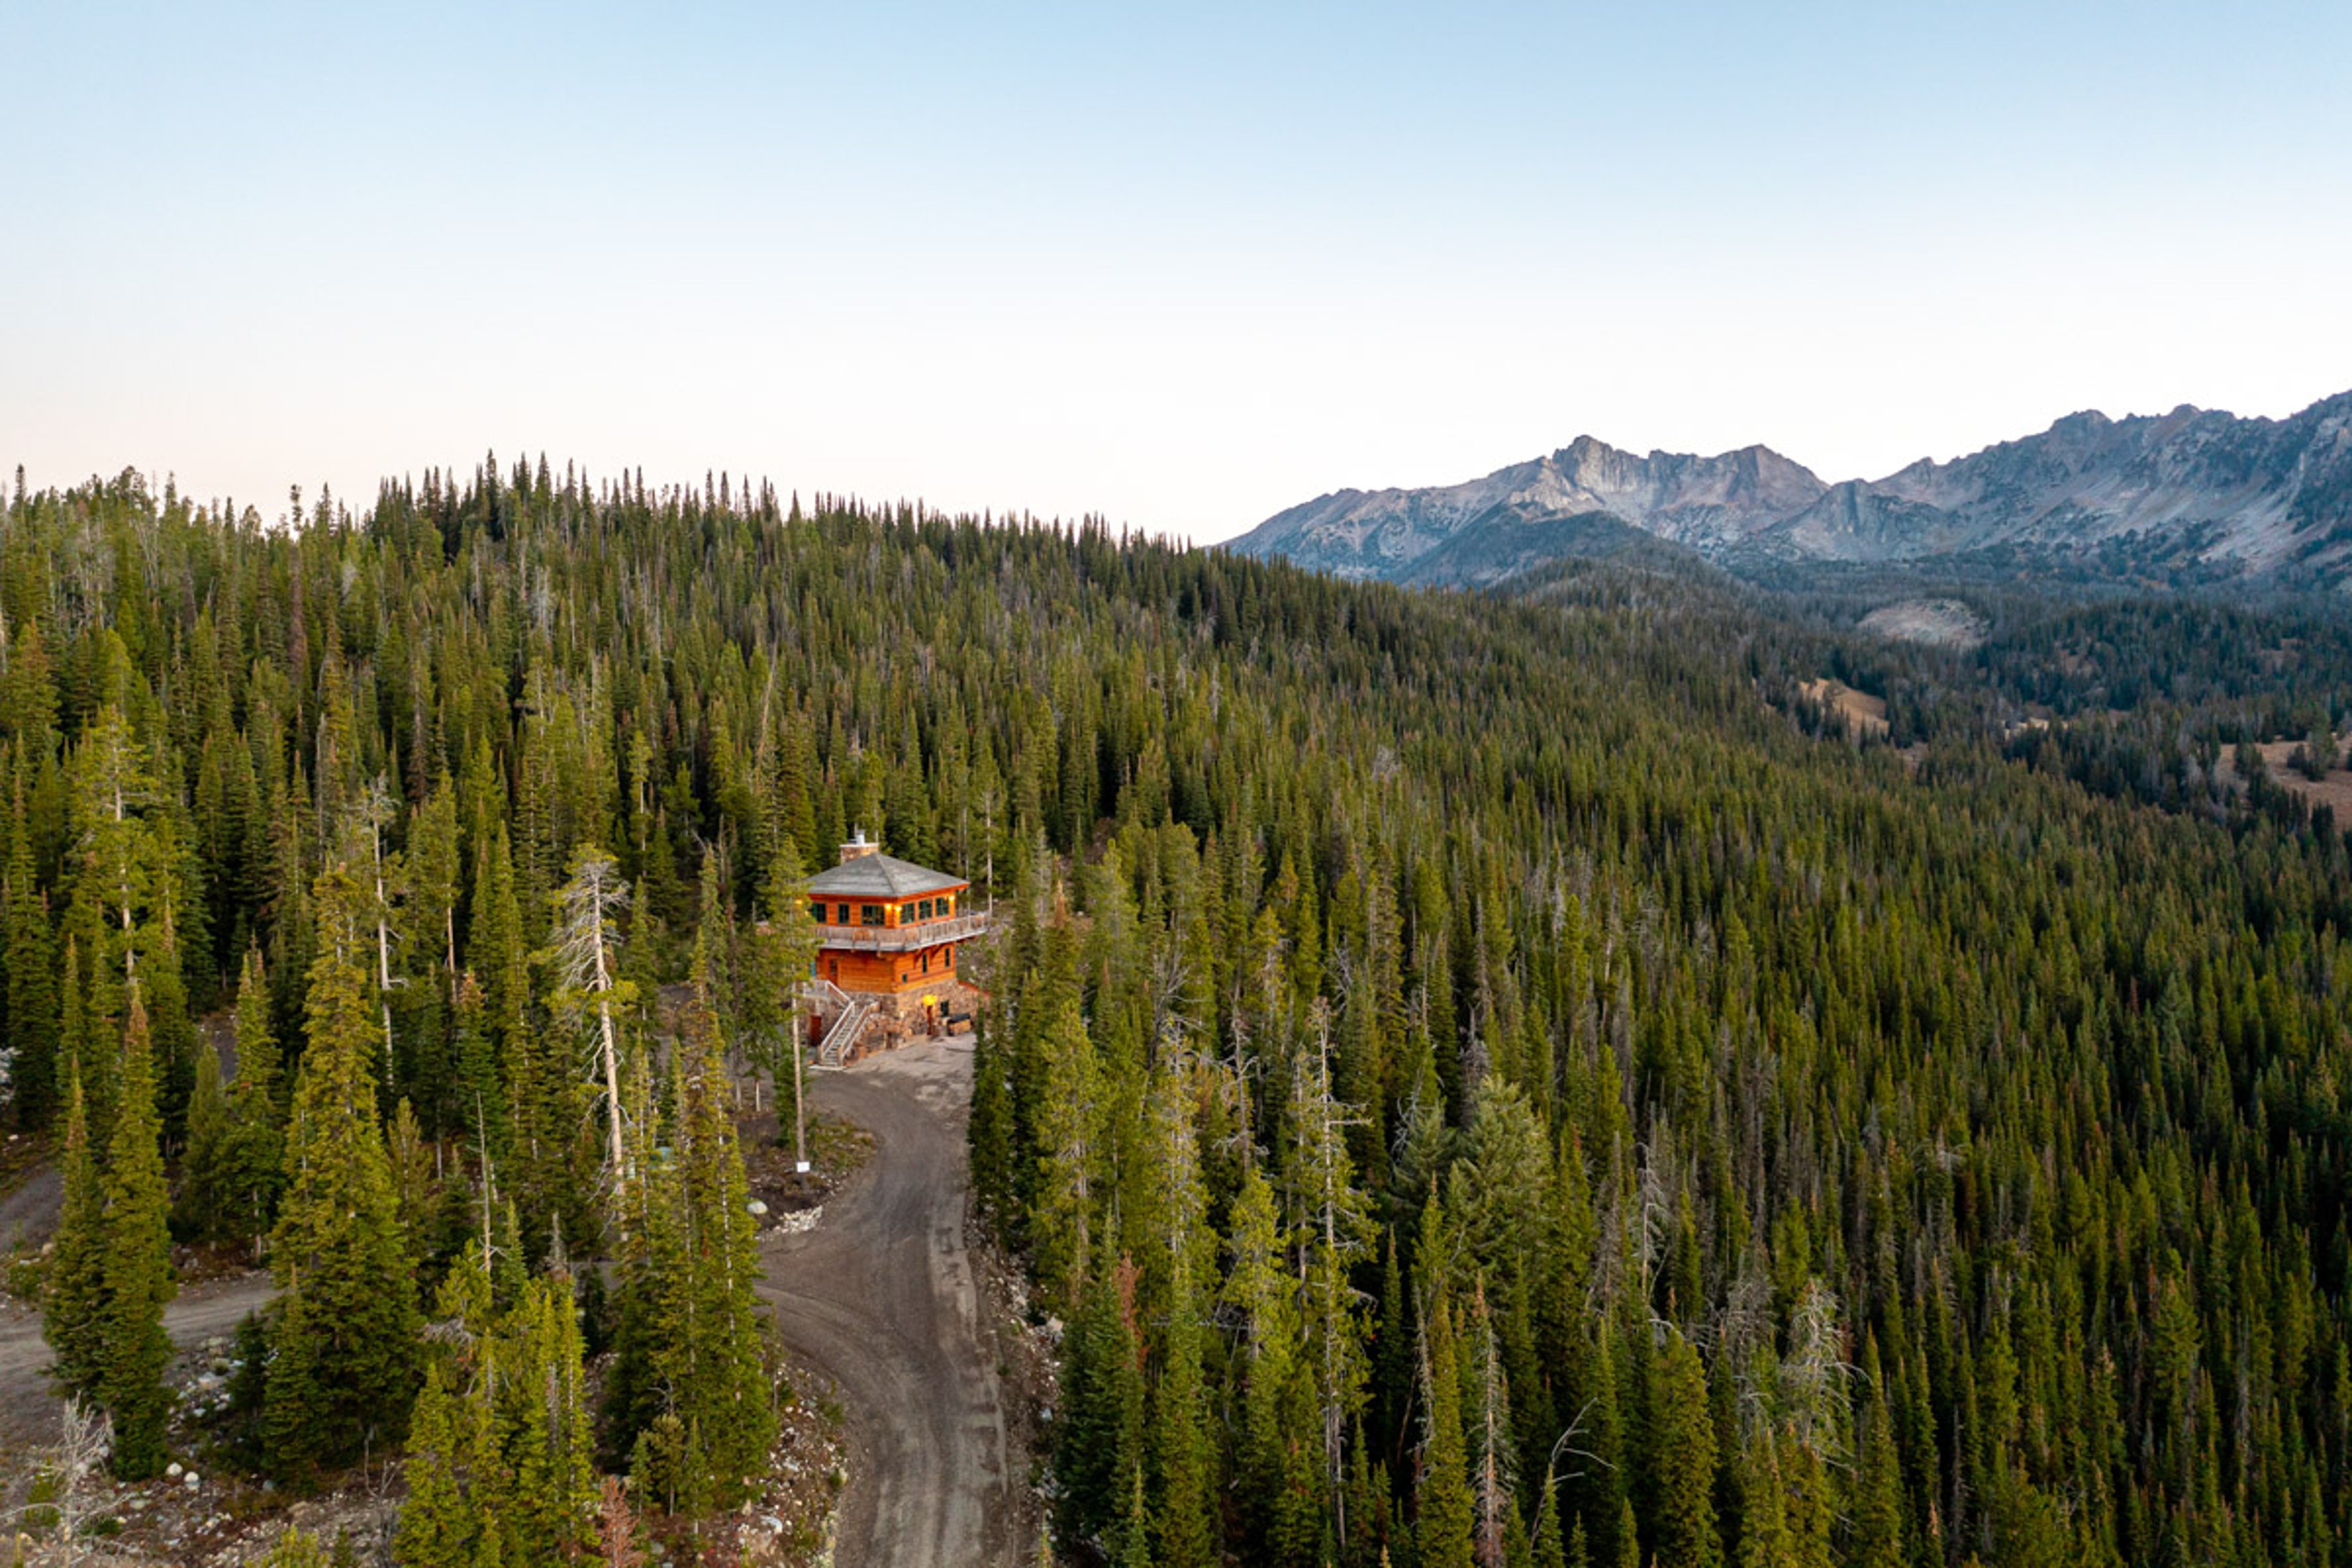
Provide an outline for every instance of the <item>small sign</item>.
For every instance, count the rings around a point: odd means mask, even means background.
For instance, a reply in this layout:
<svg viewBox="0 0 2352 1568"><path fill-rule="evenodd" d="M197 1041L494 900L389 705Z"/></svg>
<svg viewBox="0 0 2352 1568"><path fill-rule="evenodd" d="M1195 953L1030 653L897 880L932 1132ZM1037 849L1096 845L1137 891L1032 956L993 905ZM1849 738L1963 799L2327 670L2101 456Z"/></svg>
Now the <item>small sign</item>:
<svg viewBox="0 0 2352 1568"><path fill-rule="evenodd" d="M795 1162L796 1173L806 1174L811 1171L811 1163L804 1160Z"/></svg>

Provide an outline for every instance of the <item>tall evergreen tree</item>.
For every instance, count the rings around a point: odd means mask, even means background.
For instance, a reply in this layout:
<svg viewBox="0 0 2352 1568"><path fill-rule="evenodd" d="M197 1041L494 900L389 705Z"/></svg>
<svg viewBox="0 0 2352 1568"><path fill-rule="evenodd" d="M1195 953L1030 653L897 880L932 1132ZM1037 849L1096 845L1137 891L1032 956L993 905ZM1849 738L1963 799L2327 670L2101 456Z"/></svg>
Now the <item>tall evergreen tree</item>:
<svg viewBox="0 0 2352 1568"><path fill-rule="evenodd" d="M93 1153L77 1061L67 1059L65 1126L60 1154L63 1197L43 1293L44 1334L55 1354L54 1375L71 1396L94 1396L99 1392L106 1348L105 1197L100 1164Z"/></svg>
<svg viewBox="0 0 2352 1568"><path fill-rule="evenodd" d="M1475 1504L1467 1472L1467 1455L1461 1416L1461 1385L1457 1346L1450 1309L1441 1295L1428 1315L1422 1372L1424 1428L1418 1488L1415 1543L1422 1568L1470 1568L1475 1561Z"/></svg>
<svg viewBox="0 0 2352 1568"><path fill-rule="evenodd" d="M1095 1189L1101 1152L1099 1077L1094 1049L1075 996L1065 996L1046 1019L1036 1039L1042 1064L1040 1093L1033 1115L1039 1152L1036 1192L1030 1206L1029 1232L1045 1299L1069 1311L1081 1297L1093 1243Z"/></svg>
<svg viewBox="0 0 2352 1568"><path fill-rule="evenodd" d="M1152 1105L1156 1135L1154 1164L1164 1193L1164 1249L1169 1261L1159 1375L1153 1393L1150 1453L1154 1488L1151 1553L1161 1568L1208 1568L1218 1558L1217 1461L1205 1374L1205 1342L1211 1297L1202 1275L1214 1273L1205 1191L1201 1177L1192 1104L1193 1077L1180 1061L1168 1060L1155 1076Z"/></svg>
<svg viewBox="0 0 2352 1568"><path fill-rule="evenodd" d="M173 1352L162 1313L177 1291L168 1226L170 1197L164 1175L147 1016L134 986L124 1039L121 1091L105 1176L104 1255L105 1344L97 1387L114 1426L114 1473L123 1480L142 1480L161 1472L166 1461L166 1426L172 1401L163 1380Z"/></svg>
<svg viewBox="0 0 2352 1568"><path fill-rule="evenodd" d="M5 1035L0 1043L15 1121L21 1129L46 1127L57 1102L60 1079L58 1057L59 1025L52 931L37 876L25 806L23 770L20 763L15 780L7 843L5 886L0 888L0 920L5 920Z"/></svg>
<svg viewBox="0 0 2352 1568"><path fill-rule="evenodd" d="M668 1154L647 1164L645 1180L631 1191L616 1363L608 1385L607 1422L643 1495L678 1513L735 1505L763 1465L776 1423L755 1290L760 1269L744 1171L731 1118L731 1097L712 999L708 959L712 933L706 923L670 1060Z"/></svg>
<svg viewBox="0 0 2352 1568"><path fill-rule="evenodd" d="M691 1419L700 1426L714 1504L733 1507L761 1472L775 1429L772 1386L763 1363L763 1316L755 1293L761 1273L755 1225L750 1214L747 1180L731 1114L732 1093L725 1065L726 1047L713 1015L708 938L698 950L675 1058L680 1066L675 1094L687 1230L694 1250L690 1289L693 1331L698 1340L691 1381Z"/></svg>
<svg viewBox="0 0 2352 1568"><path fill-rule="evenodd" d="M199 1052L187 1116L187 1138L181 1163L181 1184L173 1206L173 1227L182 1237L202 1241L218 1240L238 1215L227 1164L230 1149L229 1110L220 1075L217 1053L208 1047Z"/></svg>
<svg viewBox="0 0 2352 1568"><path fill-rule="evenodd" d="M481 1474L465 1398L451 1392L441 1363L427 1365L424 1384L413 1412L404 1475L407 1494L399 1513L393 1546L394 1561L405 1568L474 1568L482 1559L483 1512L467 1491Z"/></svg>
<svg viewBox="0 0 2352 1568"><path fill-rule="evenodd" d="M1654 1503L1649 1524L1653 1539L1652 1556L1658 1568L1718 1568L1723 1557L1713 1498L1716 1482L1716 1442L1705 1371L1695 1348L1679 1332L1669 1334L1656 1362L1648 1443Z"/></svg>
<svg viewBox="0 0 2352 1568"><path fill-rule="evenodd" d="M236 1068L229 1089L221 1182L224 1221L236 1234L253 1237L257 1256L273 1218L285 1177L279 1053L271 1030L269 992L258 948L252 948L245 956L235 1007Z"/></svg>
<svg viewBox="0 0 2352 1568"><path fill-rule="evenodd" d="M805 894L806 879L796 841L790 832L780 832L761 895L761 919L752 926L742 962L736 967L743 995L737 1010L743 1051L755 1068L768 1074L776 1098L780 1140L801 1122L797 1059L800 993L812 970L819 939Z"/></svg>
<svg viewBox="0 0 2352 1568"><path fill-rule="evenodd" d="M558 977L558 1011L585 1014L593 1028L597 1075L604 1098L606 1180L615 1192L618 1211L627 1212L625 1190L635 1173L625 1129L621 1083L620 1019L633 1002L633 985L623 977L617 913L628 906L630 890L614 857L593 845L581 849L568 879L554 896L556 918L547 955Z"/></svg>
<svg viewBox="0 0 2352 1568"><path fill-rule="evenodd" d="M415 1384L417 1309L372 1070L379 1037L369 965L373 928L362 858L347 842L315 887L320 944L310 975L307 1047L299 1066L286 1145L286 1188L271 1245L272 1271L280 1289L270 1330L270 1362L264 1415L265 1444L273 1470L295 1479L352 1462L370 1447L399 1439Z"/></svg>

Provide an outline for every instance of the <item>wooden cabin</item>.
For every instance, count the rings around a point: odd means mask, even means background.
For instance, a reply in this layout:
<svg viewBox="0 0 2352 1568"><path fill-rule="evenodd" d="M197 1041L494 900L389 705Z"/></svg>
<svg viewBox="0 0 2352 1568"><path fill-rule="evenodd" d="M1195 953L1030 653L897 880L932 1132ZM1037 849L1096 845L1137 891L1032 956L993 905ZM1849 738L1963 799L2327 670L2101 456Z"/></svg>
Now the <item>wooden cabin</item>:
<svg viewBox="0 0 2352 1568"><path fill-rule="evenodd" d="M811 879L806 888L811 912L819 929L811 1032L820 1065L840 1065L877 1049L946 1032L950 1020L970 1016L981 994L962 977L961 945L985 931L988 917L965 908L969 881L886 855L860 831L840 847L839 863Z"/></svg>

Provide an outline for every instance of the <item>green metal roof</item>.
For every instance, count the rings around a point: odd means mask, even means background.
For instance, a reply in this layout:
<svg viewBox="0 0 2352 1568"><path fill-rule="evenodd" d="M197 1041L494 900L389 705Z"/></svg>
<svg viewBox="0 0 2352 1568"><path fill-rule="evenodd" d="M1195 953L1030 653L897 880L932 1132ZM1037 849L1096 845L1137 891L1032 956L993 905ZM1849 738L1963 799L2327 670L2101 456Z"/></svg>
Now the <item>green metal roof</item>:
<svg viewBox="0 0 2352 1568"><path fill-rule="evenodd" d="M967 880L877 852L858 857L828 868L810 879L806 890L813 897L873 898L899 900L966 886Z"/></svg>

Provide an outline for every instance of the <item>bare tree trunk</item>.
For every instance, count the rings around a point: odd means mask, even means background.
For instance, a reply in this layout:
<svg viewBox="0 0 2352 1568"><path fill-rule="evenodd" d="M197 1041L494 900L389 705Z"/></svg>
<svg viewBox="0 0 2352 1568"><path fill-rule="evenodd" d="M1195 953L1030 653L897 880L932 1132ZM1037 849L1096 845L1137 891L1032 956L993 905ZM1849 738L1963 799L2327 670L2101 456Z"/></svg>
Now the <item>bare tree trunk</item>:
<svg viewBox="0 0 2352 1568"><path fill-rule="evenodd" d="M57 1454L58 1494L52 1506L57 1510L64 1568L72 1568L78 1560L79 1540L88 1519L84 1484L106 1460L113 1441L110 1416L77 1397L68 1401L64 1413L62 1441Z"/></svg>
<svg viewBox="0 0 2352 1568"><path fill-rule="evenodd" d="M799 1022L799 1010L795 1006L788 1015L786 1045L793 1060L795 1121L795 1173L806 1173L810 1168L806 1144L803 1065L803 1049Z"/></svg>
<svg viewBox="0 0 2352 1568"><path fill-rule="evenodd" d="M611 987L602 918L595 922L594 984L599 995L598 1008L602 1037L602 1060L609 1109L609 1154L616 1183L625 1183L626 1171L618 1073L615 1027L609 999Z"/></svg>
<svg viewBox="0 0 2352 1568"><path fill-rule="evenodd" d="M370 801L370 820L375 900L375 920L380 1011L384 1050L383 1073L387 1094L392 1090L394 1081L393 1018L389 1000L392 980L389 966L389 930L385 915L388 905L384 879L382 843L383 816L381 780L376 796Z"/></svg>

